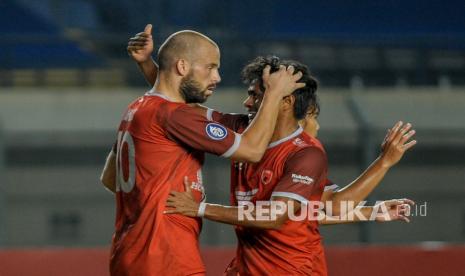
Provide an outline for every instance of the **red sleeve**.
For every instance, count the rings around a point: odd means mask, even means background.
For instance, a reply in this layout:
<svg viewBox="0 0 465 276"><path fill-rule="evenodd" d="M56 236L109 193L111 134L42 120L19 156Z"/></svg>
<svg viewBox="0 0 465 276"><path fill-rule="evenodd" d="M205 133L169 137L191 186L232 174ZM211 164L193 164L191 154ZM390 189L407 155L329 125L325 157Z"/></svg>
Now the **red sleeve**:
<svg viewBox="0 0 465 276"><path fill-rule="evenodd" d="M318 183L324 179L326 179L327 163L326 154L321 150L315 147L307 147L291 155L286 162L283 175L273 191L272 196L286 197L294 199L303 203L307 202L312 194L318 191Z"/></svg>
<svg viewBox="0 0 465 276"><path fill-rule="evenodd" d="M241 136L232 130L217 122L211 121L207 119L205 109L187 105L181 105L181 106L172 111L165 121L164 127L167 133L168 138L174 141L178 142L194 149L222 156L228 158L236 151L240 144Z"/></svg>
<svg viewBox="0 0 465 276"><path fill-rule="evenodd" d="M241 132L247 128L249 119L247 115L245 114L223 113L216 111L212 109L208 109L207 114L207 118L210 120L218 122L232 129L237 132Z"/></svg>

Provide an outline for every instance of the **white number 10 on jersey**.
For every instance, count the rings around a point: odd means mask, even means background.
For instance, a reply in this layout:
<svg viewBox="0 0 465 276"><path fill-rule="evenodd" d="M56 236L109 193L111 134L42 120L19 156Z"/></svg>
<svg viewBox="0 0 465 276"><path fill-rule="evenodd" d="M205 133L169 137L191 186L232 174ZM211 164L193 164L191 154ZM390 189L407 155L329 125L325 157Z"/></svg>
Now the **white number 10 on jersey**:
<svg viewBox="0 0 465 276"><path fill-rule="evenodd" d="M121 190L126 193L131 192L135 185L135 179L136 175L135 166L135 151L133 139L129 132L118 131L117 152L117 167L116 176L117 180L116 187L116 192Z"/></svg>

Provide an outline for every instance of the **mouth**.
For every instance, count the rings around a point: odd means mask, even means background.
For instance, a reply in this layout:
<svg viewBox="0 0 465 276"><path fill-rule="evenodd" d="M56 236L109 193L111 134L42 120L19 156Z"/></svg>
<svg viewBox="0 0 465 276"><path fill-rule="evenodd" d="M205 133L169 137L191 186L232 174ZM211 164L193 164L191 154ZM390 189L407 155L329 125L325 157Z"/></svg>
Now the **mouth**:
<svg viewBox="0 0 465 276"><path fill-rule="evenodd" d="M254 119L256 115L257 112L255 111L248 111L248 117L250 121Z"/></svg>
<svg viewBox="0 0 465 276"><path fill-rule="evenodd" d="M216 85L209 85L211 86L207 86L207 90L206 90L210 96L212 93L213 93L216 88Z"/></svg>

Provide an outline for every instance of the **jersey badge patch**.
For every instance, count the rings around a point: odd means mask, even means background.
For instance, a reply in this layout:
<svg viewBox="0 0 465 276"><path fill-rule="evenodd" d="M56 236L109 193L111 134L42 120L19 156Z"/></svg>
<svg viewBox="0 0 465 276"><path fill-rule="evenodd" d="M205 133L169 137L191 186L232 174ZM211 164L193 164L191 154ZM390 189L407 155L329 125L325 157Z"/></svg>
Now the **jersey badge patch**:
<svg viewBox="0 0 465 276"><path fill-rule="evenodd" d="M262 183L266 185L266 184L270 183L273 177L273 171L269 170L264 170L261 175L261 179Z"/></svg>
<svg viewBox="0 0 465 276"><path fill-rule="evenodd" d="M221 125L216 123L209 123L206 127L206 132L209 137L214 140L223 140L227 135L227 129Z"/></svg>

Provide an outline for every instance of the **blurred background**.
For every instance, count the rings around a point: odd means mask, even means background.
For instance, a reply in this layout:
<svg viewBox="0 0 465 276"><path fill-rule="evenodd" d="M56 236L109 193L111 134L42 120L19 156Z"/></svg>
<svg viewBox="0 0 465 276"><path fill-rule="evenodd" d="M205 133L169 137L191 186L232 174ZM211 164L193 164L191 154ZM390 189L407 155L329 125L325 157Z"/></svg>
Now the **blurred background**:
<svg viewBox="0 0 465 276"><path fill-rule="evenodd" d="M320 138L329 152L330 178L341 186L348 184L376 158L386 130L397 121L411 122L417 131L418 144L386 177L370 198L370 202L383 199L407 197L417 201L411 223L369 223L321 227L332 275L344 275L358 265L336 266L338 258L347 259L352 251L337 251L349 248L373 250L386 247L395 248L393 255L406 253L416 256L425 250L435 258L418 260L418 266L428 263L444 270L452 265L438 261L446 259L451 263L464 258L465 226L465 30L465 4L459 0L439 1L303 1L185 0L181 1L153 0L126 1L120 0L0 0L0 249L0 267L13 267L2 275L16 275L10 253L20 248L81 247L100 248L106 262L113 229L115 210L114 197L101 186L98 179L106 157L113 143L122 112L130 101L150 89L126 51L128 38L143 30L147 23L152 23L156 48L173 32L183 29L193 29L208 35L218 43L222 51L221 70L222 82L207 105L228 112L245 112L242 103L246 96L246 89L240 80L240 69L256 56L272 54L305 62L320 81L319 93L322 109L320 117ZM208 155L204 173L208 202L228 204L229 194L229 162ZM202 248L234 248L236 240L232 227L205 221L201 239ZM421 275L461 275L455 270L439 274L427 270ZM455 255L439 255L450 248L463 248ZM393 275L415 275L401 270ZM368 254L366 258L385 254ZM93 271L86 274L102 275Z"/></svg>

